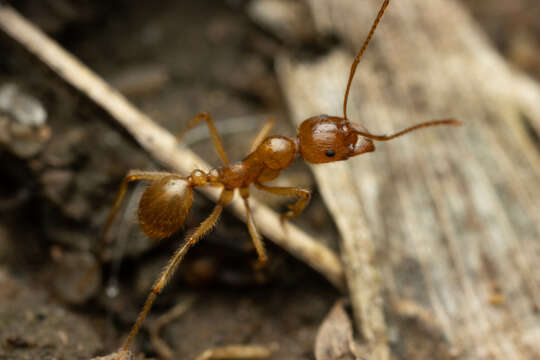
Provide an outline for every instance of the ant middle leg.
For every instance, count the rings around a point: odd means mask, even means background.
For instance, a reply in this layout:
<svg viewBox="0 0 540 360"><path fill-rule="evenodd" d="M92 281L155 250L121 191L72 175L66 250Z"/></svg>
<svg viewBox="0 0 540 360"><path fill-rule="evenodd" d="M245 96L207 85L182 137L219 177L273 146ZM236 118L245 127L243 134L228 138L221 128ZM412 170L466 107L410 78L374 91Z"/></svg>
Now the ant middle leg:
<svg viewBox="0 0 540 360"><path fill-rule="evenodd" d="M256 150L256 149L269 134L275 123L275 118L271 117L270 117L262 127L254 138L250 146L248 154Z"/></svg>
<svg viewBox="0 0 540 360"><path fill-rule="evenodd" d="M176 136L177 141L180 141L186 132L200 124L201 121L205 120L210 133L211 138L215 149L223 164L228 166L229 161L224 149L222 140L209 113L202 112L189 121L185 129Z"/></svg>
<svg viewBox="0 0 540 360"><path fill-rule="evenodd" d="M258 259L255 265L255 268L259 268L263 267L266 263L268 259L262 238L257 229L253 218L251 209L249 205L249 187L239 189L240 194L243 200L246 211L246 214L248 230L258 255Z"/></svg>
<svg viewBox="0 0 540 360"><path fill-rule="evenodd" d="M261 183L256 182L255 186L259 189L266 192L281 196L294 196L298 198L296 202L292 204L288 205L289 210L281 215L282 224L286 218L287 219L295 217L302 213L302 212L309 202L311 197L311 191L306 189L293 187L279 187L267 186Z"/></svg>
<svg viewBox="0 0 540 360"><path fill-rule="evenodd" d="M189 249L199 241L201 237L210 231L216 224L220 216L224 206L232 200L233 192L229 190L223 190L217 205L209 216L192 232L187 236L183 244L178 248L170 259L154 284L151 291L148 296L143 308L139 314L134 325L133 325L127 338L121 350L120 359L126 354L130 347L143 322L152 306L154 301L164 288L176 270L182 260Z"/></svg>

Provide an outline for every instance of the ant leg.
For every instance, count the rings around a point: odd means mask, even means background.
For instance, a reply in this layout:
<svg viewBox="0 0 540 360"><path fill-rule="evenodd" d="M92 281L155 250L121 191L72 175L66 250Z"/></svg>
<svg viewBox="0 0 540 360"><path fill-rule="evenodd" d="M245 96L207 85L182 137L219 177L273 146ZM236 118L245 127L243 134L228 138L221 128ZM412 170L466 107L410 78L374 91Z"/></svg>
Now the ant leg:
<svg viewBox="0 0 540 360"><path fill-rule="evenodd" d="M217 222L224 206L232 200L233 192L229 190L223 190L220 197L219 202L215 207L211 214L190 234L186 238L182 246L178 248L167 264L154 284L151 291L128 336L128 337L121 350L120 360L129 349L138 331L158 294L163 290L185 255L190 248L197 243L199 239L213 228Z"/></svg>
<svg viewBox="0 0 540 360"><path fill-rule="evenodd" d="M294 196L298 197L297 201L294 204L288 205L289 211L281 215L282 222L288 218L292 218L298 216L302 212L309 202L311 197L311 191L306 189L293 187L277 187L267 186L257 182L255 182L255 186L259 189L266 192L281 196Z"/></svg>
<svg viewBox="0 0 540 360"><path fill-rule="evenodd" d="M97 259L96 263L84 276L78 286L78 291L82 292L95 273L101 266L104 258L105 250L109 241L107 237L108 232L118 211L127 191L129 183L141 180L156 180L161 178L164 176L175 176L185 178L177 174L166 172L156 172L146 171L130 170L123 180L120 186L115 200L111 208L103 229L99 246L97 253Z"/></svg>
<svg viewBox="0 0 540 360"><path fill-rule="evenodd" d="M266 252L263 241L256 227L252 214L248 199L249 195L249 188L240 188L240 193L243 200L246 211L248 230L258 255L258 259L255 265L256 268L261 268L268 260Z"/></svg>
<svg viewBox="0 0 540 360"><path fill-rule="evenodd" d="M223 164L228 166L229 161L224 149L222 141L211 117L209 113L202 112L189 121L187 127L181 132L176 136L177 141L180 141L187 131L199 125L202 120L206 120L207 125L209 130L214 147Z"/></svg>
<svg viewBox="0 0 540 360"><path fill-rule="evenodd" d="M275 119L272 117L270 117L257 134L251 144L248 153L251 153L256 150L256 149L263 141L266 138L273 127L275 123Z"/></svg>

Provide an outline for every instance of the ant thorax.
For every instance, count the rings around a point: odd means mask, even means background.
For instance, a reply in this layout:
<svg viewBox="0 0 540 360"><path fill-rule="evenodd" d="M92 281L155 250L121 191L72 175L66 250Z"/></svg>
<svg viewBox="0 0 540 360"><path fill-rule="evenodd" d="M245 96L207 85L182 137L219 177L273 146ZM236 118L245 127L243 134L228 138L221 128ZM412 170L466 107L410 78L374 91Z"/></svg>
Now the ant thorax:
<svg viewBox="0 0 540 360"><path fill-rule="evenodd" d="M289 167L297 154L297 142L293 139L282 136L271 136L267 138L259 145L255 151L256 156L261 160L266 167L272 170L282 170Z"/></svg>
<svg viewBox="0 0 540 360"><path fill-rule="evenodd" d="M269 181L275 178L279 175L280 171L290 166L297 154L297 145L296 140L282 136L270 136L265 139L247 156L240 162L221 167L214 169L219 172L219 178L218 182L222 184L224 188L229 190L246 187L254 183L259 182Z"/></svg>

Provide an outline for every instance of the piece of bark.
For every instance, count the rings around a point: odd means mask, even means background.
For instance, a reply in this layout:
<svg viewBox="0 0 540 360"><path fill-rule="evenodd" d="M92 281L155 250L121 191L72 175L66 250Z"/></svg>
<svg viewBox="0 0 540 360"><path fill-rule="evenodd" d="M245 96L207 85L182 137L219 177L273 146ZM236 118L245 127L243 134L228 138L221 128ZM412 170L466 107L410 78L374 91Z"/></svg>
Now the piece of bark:
<svg viewBox="0 0 540 360"><path fill-rule="evenodd" d="M249 3L247 7L248 15L255 21L265 28L270 30L276 34L282 41L292 44L306 42L315 42L317 33L315 30L313 20L309 13L309 9L305 1L273 0L256 0Z"/></svg>
<svg viewBox="0 0 540 360"><path fill-rule="evenodd" d="M490 359L535 358L540 356L538 309L540 304L540 274L537 270L540 254L540 160L538 152L540 125L540 89L536 83L507 65L491 46L467 13L453 0L400 0L391 3L357 71L349 101L349 119L364 125L371 133L391 133L415 123L432 119L453 117L465 122L462 128L431 128L385 143L376 143L377 151L345 162L312 167L321 191L342 235L342 255L356 323L372 351L372 359L388 358L388 333L383 314L382 290L391 299L409 299L425 306L432 311L448 344L449 352L460 358ZM352 58L361 45L380 5L380 1L344 1L311 0L312 14L320 31L336 33L346 45L313 63L299 63L283 57L277 62L278 72L295 123L321 113L341 116L344 90Z"/></svg>
<svg viewBox="0 0 540 360"><path fill-rule="evenodd" d="M352 322L345 309L345 305L343 300L338 300L324 320L318 331L315 343L315 356L316 360L355 360L360 358L358 354L358 347L354 340L353 333L353 327Z"/></svg>

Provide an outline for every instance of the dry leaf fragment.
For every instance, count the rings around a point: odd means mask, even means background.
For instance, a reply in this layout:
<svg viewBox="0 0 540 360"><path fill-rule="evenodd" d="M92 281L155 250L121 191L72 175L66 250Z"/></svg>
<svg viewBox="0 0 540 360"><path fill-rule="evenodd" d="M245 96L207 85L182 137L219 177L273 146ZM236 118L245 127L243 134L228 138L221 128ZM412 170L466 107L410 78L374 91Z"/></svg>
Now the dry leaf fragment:
<svg viewBox="0 0 540 360"><path fill-rule="evenodd" d="M358 352L358 346L353 338L353 330L352 323L344 307L344 300L338 300L322 323L317 334L315 344L315 354L316 360L353 360L360 359Z"/></svg>

